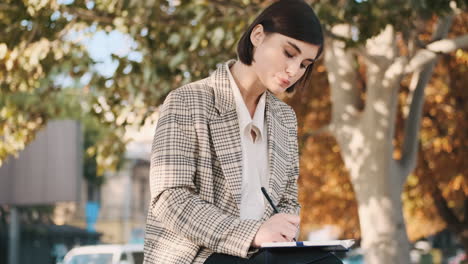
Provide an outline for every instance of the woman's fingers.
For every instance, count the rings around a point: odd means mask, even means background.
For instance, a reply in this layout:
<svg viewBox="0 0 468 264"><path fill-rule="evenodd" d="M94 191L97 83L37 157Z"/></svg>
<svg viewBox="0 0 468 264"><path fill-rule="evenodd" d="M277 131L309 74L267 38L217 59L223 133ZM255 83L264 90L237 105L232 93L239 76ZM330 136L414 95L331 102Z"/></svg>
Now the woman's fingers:
<svg viewBox="0 0 468 264"><path fill-rule="evenodd" d="M292 228L290 226L283 228L279 233L287 239L287 241L292 241L295 236L296 232L297 232L297 228L294 227Z"/></svg>
<svg viewBox="0 0 468 264"><path fill-rule="evenodd" d="M255 237L252 243L253 246L258 247L263 243L268 242L288 242L293 241L293 239L296 235L298 228L299 222L299 218L298 216L280 213L281 214L276 214L262 224Z"/></svg>
<svg viewBox="0 0 468 264"><path fill-rule="evenodd" d="M288 240L286 241L292 241L296 234L298 229L297 221L296 221L298 217L292 215L282 214L280 219L278 219L277 227L279 232L283 236Z"/></svg>
<svg viewBox="0 0 468 264"><path fill-rule="evenodd" d="M300 217L296 215L286 214L281 214L282 216L283 217L290 223L295 226L298 226L300 222Z"/></svg>

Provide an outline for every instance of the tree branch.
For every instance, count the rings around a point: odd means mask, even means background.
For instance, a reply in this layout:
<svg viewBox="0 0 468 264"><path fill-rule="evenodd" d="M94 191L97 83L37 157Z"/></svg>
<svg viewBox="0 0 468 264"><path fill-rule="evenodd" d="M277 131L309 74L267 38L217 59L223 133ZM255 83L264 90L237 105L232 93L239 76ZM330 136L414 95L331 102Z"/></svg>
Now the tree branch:
<svg viewBox="0 0 468 264"><path fill-rule="evenodd" d="M464 226L468 226L468 197L465 197L464 204L464 215L463 224Z"/></svg>
<svg viewBox="0 0 468 264"><path fill-rule="evenodd" d="M34 39L35 36L38 30L38 25L36 21L34 24L33 22L33 27L28 38L26 42L26 45L25 46L29 45Z"/></svg>
<svg viewBox="0 0 468 264"><path fill-rule="evenodd" d="M18 7L14 5L8 4L6 4L0 3L0 11L14 11L18 10Z"/></svg>
<svg viewBox="0 0 468 264"><path fill-rule="evenodd" d="M365 46L361 45L360 45L355 49L353 49L353 52L355 52L355 54L360 56L364 58L367 62L375 64L379 64L382 62L381 59L381 58L374 56L370 56L367 52Z"/></svg>
<svg viewBox="0 0 468 264"><path fill-rule="evenodd" d="M402 156L400 163L403 171L402 175L404 183L411 170L412 172L416 165L418 137L420 125L420 121L422 116L422 109L424 102L424 89L431 76L435 62L433 62L429 65L425 66L425 70L417 73L412 77L416 79L410 84L415 84L416 86L413 93L408 116L405 121L404 135Z"/></svg>
<svg viewBox="0 0 468 264"><path fill-rule="evenodd" d="M427 159L423 153L422 153L421 157L422 161L422 166L424 169L425 174L422 175L428 182L427 186L429 189L435 204L438 213L442 218L447 225L447 228L455 234L459 234L463 230L463 226L460 220L453 211L448 205L446 198L442 195L442 191L439 187L435 178L434 172L429 166ZM421 147L421 152L423 152L422 149Z"/></svg>
<svg viewBox="0 0 468 264"><path fill-rule="evenodd" d="M342 41L333 39L329 39L329 41L325 41L326 48L325 57L325 65L327 69L327 73L331 88L331 93L332 101L341 103L337 104L332 104L332 119L331 123L334 124L335 121L349 123L356 119L360 110L362 104L362 100L360 97L360 92L356 84L357 82L356 57L350 49L346 49L346 44ZM334 34L345 37L349 37L350 31L349 25L337 25L332 28Z"/></svg>
<svg viewBox="0 0 468 264"><path fill-rule="evenodd" d="M401 64L402 60L396 57L396 34L393 26L387 25L379 34L366 41L365 48L367 53L372 60L366 59L366 84L374 89L368 89L366 96L366 105L364 111L364 118L371 122L379 118L383 118L387 119L396 114L396 110L392 112L391 106L400 86L398 81L395 86L395 81L400 79ZM389 124L385 130L389 132L392 131L392 124ZM376 106L378 101L380 105L379 109Z"/></svg>
<svg viewBox="0 0 468 264"><path fill-rule="evenodd" d="M411 59L408 65L405 70L406 73L410 73L420 68L426 64L436 59L437 55L443 53L449 53L461 48L465 48L468 47L468 34L467 34L454 39L444 39L433 42L425 47L427 49L422 49L417 52L415 56Z"/></svg>
<svg viewBox="0 0 468 264"><path fill-rule="evenodd" d="M433 189L432 194L437 210L439 214L444 220L447 224L447 226L453 233L458 234L463 230L461 222L448 205L447 200L443 196L440 189L436 184Z"/></svg>
<svg viewBox="0 0 468 264"><path fill-rule="evenodd" d="M67 24L64 28L55 34L56 38L56 40L62 41L61 39L67 34L68 34L71 29L75 26L76 22L76 18L74 18L68 23Z"/></svg>
<svg viewBox="0 0 468 264"><path fill-rule="evenodd" d="M389 95L390 99L388 101L388 112L389 120L396 120L396 116L398 111L398 94L400 90L402 80L404 76L404 67L407 63L405 58L399 57L386 69L382 82L383 84L387 83L390 91L381 91L386 93L384 95ZM394 138L395 128L395 122L391 122L387 129L388 133L390 139ZM393 144L390 144L391 149L392 153L394 148Z"/></svg>
<svg viewBox="0 0 468 264"><path fill-rule="evenodd" d="M112 25L114 20L115 16L110 14L99 14L94 11L85 9L83 8L70 8L66 6L61 6L60 8L60 12L64 12L77 16L77 17L86 21L98 22L99 23L108 25Z"/></svg>
<svg viewBox="0 0 468 264"><path fill-rule="evenodd" d="M244 10L246 7L234 1L216 0L212 0L209 2L222 6L226 6L238 9Z"/></svg>
<svg viewBox="0 0 468 264"><path fill-rule="evenodd" d="M352 40L349 36L345 36L338 34L336 34L330 30L326 28L323 28L325 36L330 38L336 40L342 41L346 43L349 42L353 41Z"/></svg>
<svg viewBox="0 0 468 264"><path fill-rule="evenodd" d="M410 86L410 92L413 91L408 116L405 120L404 137L402 151L402 157L399 162L402 172L402 182L406 182L406 179L411 171L413 171L416 166L416 162L418 150L418 138L420 125L420 121L422 116L422 109L424 102L424 90L432 75L433 70L437 60L433 59L430 63L426 63L418 74L413 75ZM433 40L444 38L448 33L451 24L452 24L453 19L452 15L439 21L437 28L432 36Z"/></svg>

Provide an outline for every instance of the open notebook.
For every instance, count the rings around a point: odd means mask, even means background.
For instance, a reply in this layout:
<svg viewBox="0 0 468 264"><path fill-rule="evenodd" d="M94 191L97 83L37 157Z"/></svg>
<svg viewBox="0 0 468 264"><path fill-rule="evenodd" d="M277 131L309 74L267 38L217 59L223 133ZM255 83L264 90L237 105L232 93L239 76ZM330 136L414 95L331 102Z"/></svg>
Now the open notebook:
<svg viewBox="0 0 468 264"><path fill-rule="evenodd" d="M324 250L331 251L347 251L355 243L354 239L350 239L346 240L338 240L316 241L309 241L287 242L280 242L262 243L260 248L277 248L300 247L318 247Z"/></svg>

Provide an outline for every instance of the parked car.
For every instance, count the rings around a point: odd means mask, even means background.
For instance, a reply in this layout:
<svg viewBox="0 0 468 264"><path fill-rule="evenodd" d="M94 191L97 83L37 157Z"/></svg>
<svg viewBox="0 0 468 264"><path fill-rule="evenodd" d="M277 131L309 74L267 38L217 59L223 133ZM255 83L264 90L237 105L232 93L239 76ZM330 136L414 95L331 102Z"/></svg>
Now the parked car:
<svg viewBox="0 0 468 264"><path fill-rule="evenodd" d="M346 254L346 258L343 259L343 264L364 264L364 260L363 251L361 248L353 248Z"/></svg>
<svg viewBox="0 0 468 264"><path fill-rule="evenodd" d="M457 254L448 260L448 263L451 264L461 264L468 263L468 255L464 252L460 250Z"/></svg>
<svg viewBox="0 0 468 264"><path fill-rule="evenodd" d="M103 245L83 246L74 248L69 251L66 255L64 259L63 264L143 264L143 245L139 244L134 245Z"/></svg>

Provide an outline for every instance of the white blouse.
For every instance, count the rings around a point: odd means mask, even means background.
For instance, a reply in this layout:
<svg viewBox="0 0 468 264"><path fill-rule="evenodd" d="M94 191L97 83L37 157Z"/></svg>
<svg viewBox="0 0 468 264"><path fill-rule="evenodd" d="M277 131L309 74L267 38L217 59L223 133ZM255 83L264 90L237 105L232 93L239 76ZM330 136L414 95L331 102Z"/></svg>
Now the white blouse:
<svg viewBox="0 0 468 264"><path fill-rule="evenodd" d="M265 115L266 92L262 94L259 101L252 119L238 87L231 73L228 64L227 66L229 79L234 95L239 122L240 133L241 137L242 159L242 188L240 212L240 219L252 219L259 220L262 218L265 208L265 201L261 189L262 186L268 189L269 173L269 167L267 139L267 127ZM251 133L252 129L256 136L255 141Z"/></svg>

